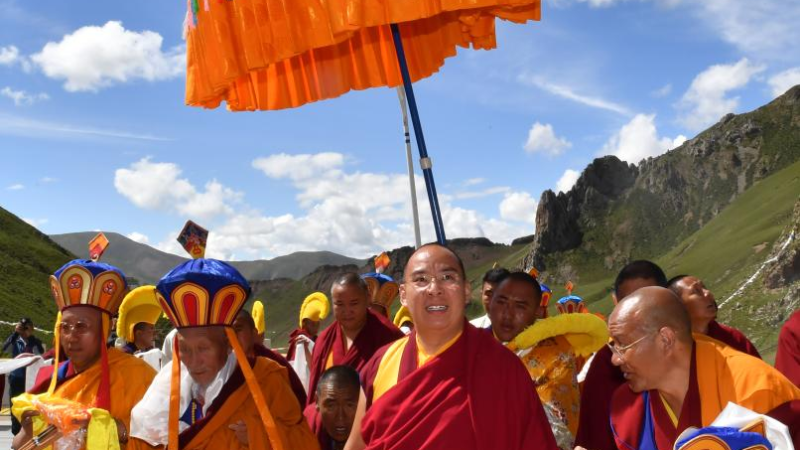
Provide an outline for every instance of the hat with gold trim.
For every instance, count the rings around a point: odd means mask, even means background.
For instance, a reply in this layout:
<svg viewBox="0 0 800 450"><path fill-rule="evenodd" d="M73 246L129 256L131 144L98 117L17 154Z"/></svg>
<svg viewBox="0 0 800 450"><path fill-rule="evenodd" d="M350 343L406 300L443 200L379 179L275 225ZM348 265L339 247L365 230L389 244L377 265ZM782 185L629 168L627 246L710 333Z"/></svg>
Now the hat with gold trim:
<svg viewBox="0 0 800 450"><path fill-rule="evenodd" d="M399 285L392 277L384 274L383 273L390 263L390 257L384 252L377 256L374 261L376 270L375 272L360 275L367 285L371 303L383 306L387 312L391 309L392 304L399 292Z"/></svg>
<svg viewBox="0 0 800 450"><path fill-rule="evenodd" d="M177 328L212 326L231 326L237 315L246 302L251 290L249 284L239 272L228 263L213 259L199 258L184 262L166 274L157 284L157 296L162 308L173 325Z"/></svg>

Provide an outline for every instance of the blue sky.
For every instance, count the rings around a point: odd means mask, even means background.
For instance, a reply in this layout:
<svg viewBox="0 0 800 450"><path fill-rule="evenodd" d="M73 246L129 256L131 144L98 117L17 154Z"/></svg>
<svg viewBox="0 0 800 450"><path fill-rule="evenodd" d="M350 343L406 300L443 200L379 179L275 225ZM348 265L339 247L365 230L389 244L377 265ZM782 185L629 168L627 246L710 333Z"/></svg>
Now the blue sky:
<svg viewBox="0 0 800 450"><path fill-rule="evenodd" d="M299 250L327 250L362 257L413 242L402 131L396 91L377 88L285 111L240 113L184 107L184 43L181 36L186 2L158 0L130 2L0 0L0 205L49 234L93 230L116 231L161 249L182 254L174 239L187 218L211 229L208 256L237 259L269 258ZM525 25L497 24L498 48L492 51L461 50L439 73L414 85L449 237L484 236L502 243L534 232L536 205L543 189L567 190L592 158L611 153L631 163L662 153L716 122L723 114L753 110L800 81L800 3L772 0L754 2L719 0L544 0L542 21ZM417 177L424 240L434 240L422 178Z"/></svg>

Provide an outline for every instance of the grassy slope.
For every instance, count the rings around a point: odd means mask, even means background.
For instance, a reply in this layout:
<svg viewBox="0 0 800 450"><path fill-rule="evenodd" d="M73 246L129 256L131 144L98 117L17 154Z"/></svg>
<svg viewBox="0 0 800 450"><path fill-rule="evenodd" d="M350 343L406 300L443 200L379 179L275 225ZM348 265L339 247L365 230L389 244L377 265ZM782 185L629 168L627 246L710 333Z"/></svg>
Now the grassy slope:
<svg viewBox="0 0 800 450"><path fill-rule="evenodd" d="M37 328L52 329L55 318L56 308L50 292L48 279L51 274L74 256L53 242L45 235L4 209L0 208L0 321L15 322L24 316L31 317ZM3 339L11 330L11 326L0 326L0 335ZM49 336L38 333L44 342L49 343Z"/></svg>

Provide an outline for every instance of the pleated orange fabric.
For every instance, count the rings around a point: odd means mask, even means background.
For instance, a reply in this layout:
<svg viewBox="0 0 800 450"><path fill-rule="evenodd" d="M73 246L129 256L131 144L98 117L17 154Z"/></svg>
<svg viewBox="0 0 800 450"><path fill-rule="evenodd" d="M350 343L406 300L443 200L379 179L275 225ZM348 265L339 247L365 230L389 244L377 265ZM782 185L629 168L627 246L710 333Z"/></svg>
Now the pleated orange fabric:
<svg viewBox="0 0 800 450"><path fill-rule="evenodd" d="M381 86L396 87L402 83L389 24L399 24L412 82L427 77L439 70L445 59L455 55L457 48L491 49L495 47L495 18L522 23L540 18L540 0L253 0L207 1L193 12L190 1L187 35L187 73L186 104L216 109L224 100L229 109L236 111L284 109L339 96L349 91Z"/></svg>

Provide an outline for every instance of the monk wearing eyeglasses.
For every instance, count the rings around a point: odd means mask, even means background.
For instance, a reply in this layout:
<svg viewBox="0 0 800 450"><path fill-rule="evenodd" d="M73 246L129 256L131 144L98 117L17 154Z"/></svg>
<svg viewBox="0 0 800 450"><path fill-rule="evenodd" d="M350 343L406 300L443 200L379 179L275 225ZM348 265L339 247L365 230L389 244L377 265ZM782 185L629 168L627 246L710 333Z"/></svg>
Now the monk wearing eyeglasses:
<svg viewBox="0 0 800 450"><path fill-rule="evenodd" d="M511 450L527 448L554 450L557 446L532 381L521 361L486 332L471 325L465 320L464 311L471 290L461 260L452 250L437 244L429 244L419 248L408 261L400 291L401 303L409 309L415 328L409 335L385 347L376 354L362 373L367 392L360 407L370 406L361 420L357 417L346 449L498 449Z"/></svg>

